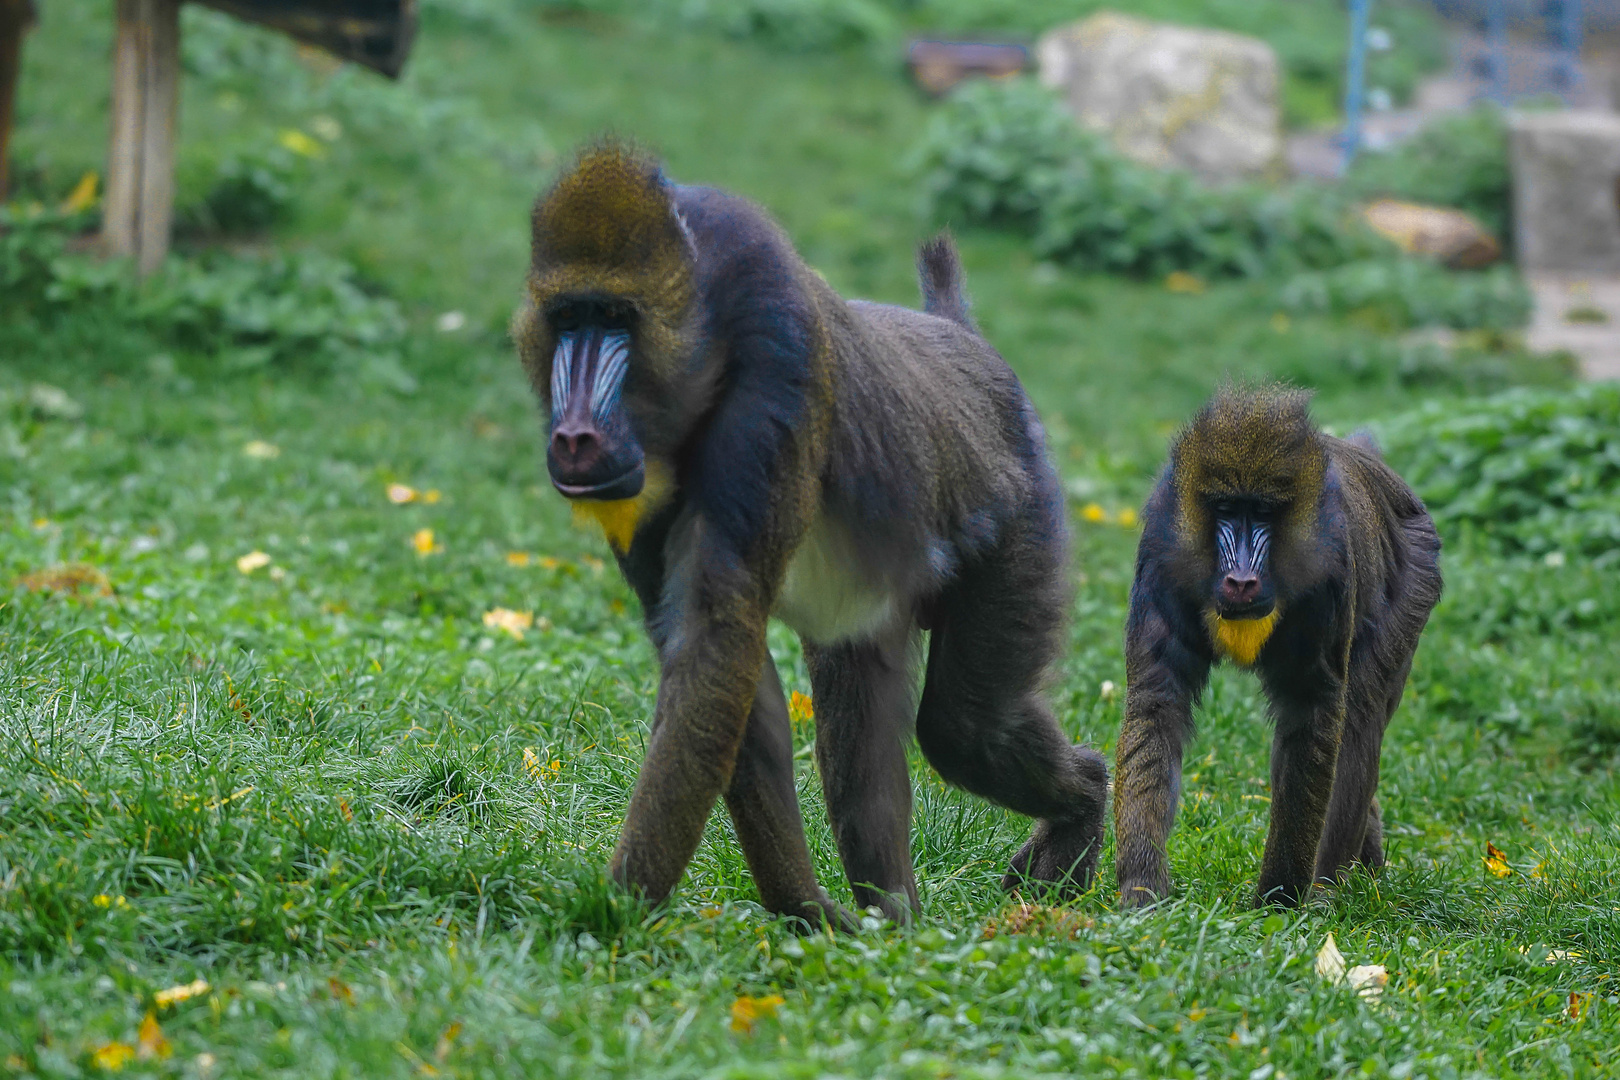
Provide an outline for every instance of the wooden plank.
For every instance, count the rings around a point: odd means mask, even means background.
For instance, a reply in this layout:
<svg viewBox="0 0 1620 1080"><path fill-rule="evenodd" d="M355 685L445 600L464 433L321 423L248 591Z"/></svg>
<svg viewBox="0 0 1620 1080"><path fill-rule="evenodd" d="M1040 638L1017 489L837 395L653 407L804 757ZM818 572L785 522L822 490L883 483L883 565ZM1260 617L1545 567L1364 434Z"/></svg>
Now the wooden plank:
<svg viewBox="0 0 1620 1080"><path fill-rule="evenodd" d="M0 202L4 201L8 193L10 141L13 125L16 90L20 74L22 36L32 21L33 10L30 0L0 0Z"/></svg>
<svg viewBox="0 0 1620 1080"><path fill-rule="evenodd" d="M391 78L397 78L409 54L417 26L417 0L201 0L204 4L242 19L276 29L299 41L375 70Z"/></svg>
<svg viewBox="0 0 1620 1080"><path fill-rule="evenodd" d="M173 211L175 142L179 83L179 0L118 0L113 79L112 124L104 221L104 242L109 254L134 257L142 276L158 268L167 252Z"/></svg>

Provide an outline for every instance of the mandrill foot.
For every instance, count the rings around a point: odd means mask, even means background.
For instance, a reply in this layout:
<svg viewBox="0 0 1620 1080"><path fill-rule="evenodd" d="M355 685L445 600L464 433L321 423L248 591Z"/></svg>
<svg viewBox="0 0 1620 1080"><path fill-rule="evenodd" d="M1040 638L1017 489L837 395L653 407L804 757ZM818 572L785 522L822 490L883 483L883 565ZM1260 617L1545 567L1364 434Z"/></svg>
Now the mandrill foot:
<svg viewBox="0 0 1620 1080"><path fill-rule="evenodd" d="M1022 890L1047 891L1061 903L1078 899L1090 886L1095 876L1103 838L1102 822L1058 822L1041 820L1028 840L1016 853L1002 882L1003 889L1009 893Z"/></svg>

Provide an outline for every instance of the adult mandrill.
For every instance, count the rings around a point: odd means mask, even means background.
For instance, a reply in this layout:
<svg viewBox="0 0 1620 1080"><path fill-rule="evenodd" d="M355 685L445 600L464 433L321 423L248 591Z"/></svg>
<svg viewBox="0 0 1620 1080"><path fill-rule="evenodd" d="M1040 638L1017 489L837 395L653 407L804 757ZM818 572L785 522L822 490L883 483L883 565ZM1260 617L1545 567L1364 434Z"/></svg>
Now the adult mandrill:
<svg viewBox="0 0 1620 1080"><path fill-rule="evenodd" d="M1038 419L1014 374L969 320L954 246L940 237L919 253L926 313L841 299L797 254L761 210L731 194L668 183L655 162L612 142L586 150L534 207L532 265L513 336L550 420L547 465L555 488L602 525L624 575L639 597L662 670L648 750L610 867L613 878L657 903L670 893L690 861L716 797L724 796L765 907L814 922L852 923L815 880L796 802L789 718L765 638L772 614L800 632L815 697L817 762L839 851L858 903L904 921L918 905L908 836L911 799L904 744L913 720L923 752L945 779L1041 821L1007 873L1081 890L1091 878L1101 844L1107 773L1101 756L1066 739L1041 696L1041 683L1060 644L1068 598L1065 509ZM920 628L932 630L925 685L918 703L912 657Z"/></svg>
<svg viewBox="0 0 1620 1080"><path fill-rule="evenodd" d="M1256 900L1291 906L1303 900L1313 882L1332 882L1357 860L1372 870L1383 864L1381 817L1375 793L1382 737L1400 698L1422 630L1441 590L1438 535L1421 501L1383 461L1369 438L1329 438L1312 424L1305 392L1274 388L1220 391L1181 433L1146 508L1126 633L1128 693L1116 761L1115 801L1117 881L1126 906L1146 905L1168 893L1165 845L1178 798L1183 750L1193 731L1192 710L1218 657L1258 670L1276 725L1272 754L1270 824Z"/></svg>

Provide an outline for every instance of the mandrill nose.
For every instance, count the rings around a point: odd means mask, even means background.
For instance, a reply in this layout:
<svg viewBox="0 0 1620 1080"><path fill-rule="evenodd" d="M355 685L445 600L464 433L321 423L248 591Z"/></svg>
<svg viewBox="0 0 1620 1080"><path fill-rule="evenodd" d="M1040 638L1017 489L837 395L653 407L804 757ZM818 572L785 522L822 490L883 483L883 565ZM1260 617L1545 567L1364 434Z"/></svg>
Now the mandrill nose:
<svg viewBox="0 0 1620 1080"><path fill-rule="evenodd" d="M559 463L578 471L588 471L601 451L599 434L590 425L576 425L564 423L555 428L552 439L552 453Z"/></svg>
<svg viewBox="0 0 1620 1080"><path fill-rule="evenodd" d="M1225 575L1221 585L1222 599L1231 604L1238 605L1250 603L1257 597L1260 591L1260 581L1258 575L1252 572L1244 573L1233 572Z"/></svg>

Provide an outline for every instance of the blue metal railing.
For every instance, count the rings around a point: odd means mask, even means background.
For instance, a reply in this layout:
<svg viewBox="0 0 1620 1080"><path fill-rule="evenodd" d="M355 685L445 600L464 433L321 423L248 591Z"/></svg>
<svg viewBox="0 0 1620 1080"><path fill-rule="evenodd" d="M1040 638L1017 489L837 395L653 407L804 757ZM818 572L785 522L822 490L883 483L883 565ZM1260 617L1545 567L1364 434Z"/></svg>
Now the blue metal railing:
<svg viewBox="0 0 1620 1080"><path fill-rule="evenodd" d="M1447 16L1467 18L1484 27L1485 41L1482 69L1485 85L1484 96L1506 107L1516 98L1551 93L1570 103L1583 82L1580 60L1584 24L1582 0L1433 0L1436 8ZM1373 0L1348 0L1350 39L1346 72L1344 106L1345 122L1341 138L1343 167L1347 169L1362 146L1363 116L1367 101L1366 70L1370 18ZM1516 83L1512 77L1513 43L1510 33L1515 23L1533 31L1536 39L1553 44L1553 61ZM1611 0L1593 0L1600 19L1618 13L1607 10L1618 6Z"/></svg>

